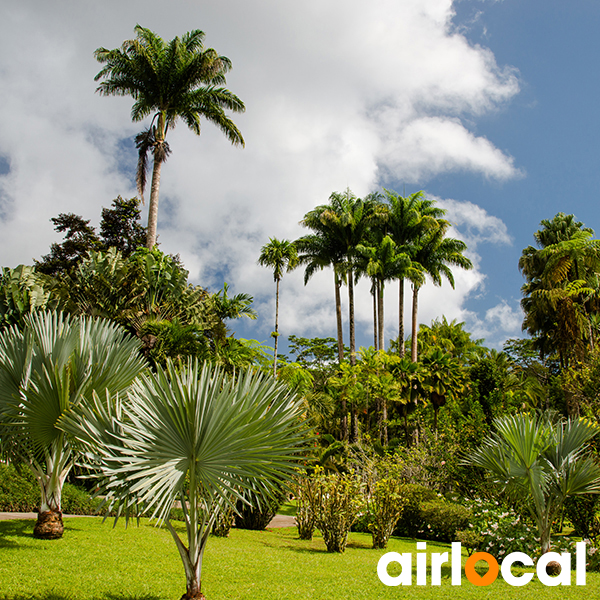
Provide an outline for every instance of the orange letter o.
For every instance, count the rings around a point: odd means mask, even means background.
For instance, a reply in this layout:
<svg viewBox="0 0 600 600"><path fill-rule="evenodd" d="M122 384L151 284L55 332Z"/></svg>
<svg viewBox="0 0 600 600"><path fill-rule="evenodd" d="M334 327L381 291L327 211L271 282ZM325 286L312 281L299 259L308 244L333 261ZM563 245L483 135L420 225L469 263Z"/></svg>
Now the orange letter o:
<svg viewBox="0 0 600 600"><path fill-rule="evenodd" d="M468 580L473 584L477 586L488 586L496 580L499 572L499 565L495 558L490 554L486 552L477 552L468 558L465 564L465 574ZM475 571L475 564L480 560L485 561L488 565L488 570L485 575L481 576Z"/></svg>

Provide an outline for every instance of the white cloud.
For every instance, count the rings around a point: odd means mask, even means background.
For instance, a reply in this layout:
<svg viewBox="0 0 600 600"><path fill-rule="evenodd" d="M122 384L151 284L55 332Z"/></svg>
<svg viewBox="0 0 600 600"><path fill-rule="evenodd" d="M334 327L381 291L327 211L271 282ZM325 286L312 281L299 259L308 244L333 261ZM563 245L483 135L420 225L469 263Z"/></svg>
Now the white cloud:
<svg viewBox="0 0 600 600"><path fill-rule="evenodd" d="M199 140L181 124L169 137L173 154L163 168L158 229L163 250L180 253L195 280L215 288L227 277L234 290L253 293L264 319L252 325L258 336L271 330L269 307L273 279L255 264L260 248L270 236L292 239L303 233L297 221L315 205L326 202L331 192L349 187L360 196L389 178L425 184L426 178L448 171L464 171L502 180L520 176L512 158L472 130L472 120L505 104L519 91L515 70L498 66L490 50L472 45L452 26L452 0L304 1L300 2L226 0L210 3L106 0L103 4L6 0L0 30L0 156L7 157L11 172L0 176L0 230L3 264L14 265L40 256L56 238L48 219L60 212L72 211L98 222L100 209L118 195L132 196L135 157L124 153L121 143L143 127L130 122L131 99L98 97L93 78L100 68L92 53L98 46L115 47L132 35L137 21L168 39L198 26L206 32L206 43L233 59L227 86L246 102L246 114L234 116L247 141L245 150L233 148L215 128L205 123ZM331 274L322 273L305 289L299 272L284 279L282 327L320 335L334 330ZM459 233L475 244L509 240L503 224L480 209L450 200L444 201ZM466 298L483 285L485 274L477 270L457 276L457 291L422 291L422 318L439 315L442 307L449 318L461 317ZM359 289L356 309L365 330L371 313L369 293Z"/></svg>

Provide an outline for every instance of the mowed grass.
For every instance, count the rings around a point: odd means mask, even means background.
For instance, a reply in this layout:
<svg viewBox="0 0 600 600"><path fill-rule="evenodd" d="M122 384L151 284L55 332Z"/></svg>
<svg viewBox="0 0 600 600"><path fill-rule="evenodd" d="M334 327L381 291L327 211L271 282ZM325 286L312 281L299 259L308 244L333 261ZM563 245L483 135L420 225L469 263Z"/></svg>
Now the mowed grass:
<svg viewBox="0 0 600 600"><path fill-rule="evenodd" d="M536 580L521 588L508 586L500 579L486 588L473 586L464 578L461 586L450 586L449 569L443 571L442 587L418 586L388 588L379 581L376 572L378 559L387 551L417 553L414 540L392 539L386 551L371 549L370 535L352 534L345 554L328 554L319 534L310 542L298 540L295 528L255 532L233 529L228 539L212 538L208 541L203 570L203 591L208 600L244 600L254 598L265 600L313 600L446 599L548 599L552 598L589 599L600 595L600 575L588 573L586 587L575 586L574 572L572 587L545 587ZM102 523L101 518L65 518L66 531L63 540L43 541L32 538L33 521L0 521L0 597L4 600L178 600L185 591L183 568L174 544L168 532L142 521L141 526L131 525L126 529L121 521L114 530L111 522ZM443 552L449 549L447 545L428 542L427 551Z"/></svg>

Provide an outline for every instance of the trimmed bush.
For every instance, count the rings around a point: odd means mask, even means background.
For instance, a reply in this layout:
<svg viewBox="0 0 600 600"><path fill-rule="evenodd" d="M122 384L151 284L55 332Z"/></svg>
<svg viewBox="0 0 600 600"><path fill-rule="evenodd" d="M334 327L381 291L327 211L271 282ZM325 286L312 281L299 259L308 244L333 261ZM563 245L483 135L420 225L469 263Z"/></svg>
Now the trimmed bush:
<svg viewBox="0 0 600 600"><path fill-rule="evenodd" d="M0 464L0 512L37 512L40 504L40 488L32 473L26 467L19 472L12 464ZM65 482L62 493L61 507L64 514L87 515L95 515L100 499L93 499L85 489Z"/></svg>
<svg viewBox="0 0 600 600"><path fill-rule="evenodd" d="M441 499L438 499L423 503L420 513L421 520L424 525L423 529L419 531L420 535L426 538L444 542L451 542L456 541L456 534L458 530L464 530L469 524L472 514L470 510L459 504L452 503Z"/></svg>
<svg viewBox="0 0 600 600"><path fill-rule="evenodd" d="M421 515L421 505L426 502L434 500L438 498L437 494L432 490L421 485L415 484L406 484L403 489L403 493L406 500L403 511L394 531L394 535L407 537L416 538L419 531L423 530L425 525L422 520Z"/></svg>

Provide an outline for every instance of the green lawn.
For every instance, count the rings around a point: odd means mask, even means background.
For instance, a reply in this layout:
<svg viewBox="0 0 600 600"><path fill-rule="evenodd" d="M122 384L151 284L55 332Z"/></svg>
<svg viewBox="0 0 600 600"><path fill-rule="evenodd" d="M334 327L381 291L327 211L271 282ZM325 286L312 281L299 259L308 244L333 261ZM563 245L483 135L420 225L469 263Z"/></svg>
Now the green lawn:
<svg viewBox="0 0 600 600"><path fill-rule="evenodd" d="M488 588L477 588L464 579L461 587L451 587L447 572L441 588L418 586L386 588L375 575L378 559L385 552L370 549L370 535L352 533L346 554L328 554L319 535L311 542L298 541L295 529L280 529L262 532L233 530L228 539L211 538L208 544L203 572L203 591L209 600L244 600L254 598L262 600L370 600L408 598L427 599L543 599L550 598L589 599L600 595L600 575L588 573L588 585L580 587L572 586L568 589L545 587L535 580L524 587L512 588L499 579ZM143 522L140 527L130 526L127 530L121 522L115 530L109 522L102 524L101 518L65 518L65 538L57 541L39 541L32 537L33 521L0 521L0 599L13 600L178 600L185 590L183 568L169 533ZM393 538L387 550L399 552L417 552L413 541ZM444 552L448 546L428 542L428 551Z"/></svg>

